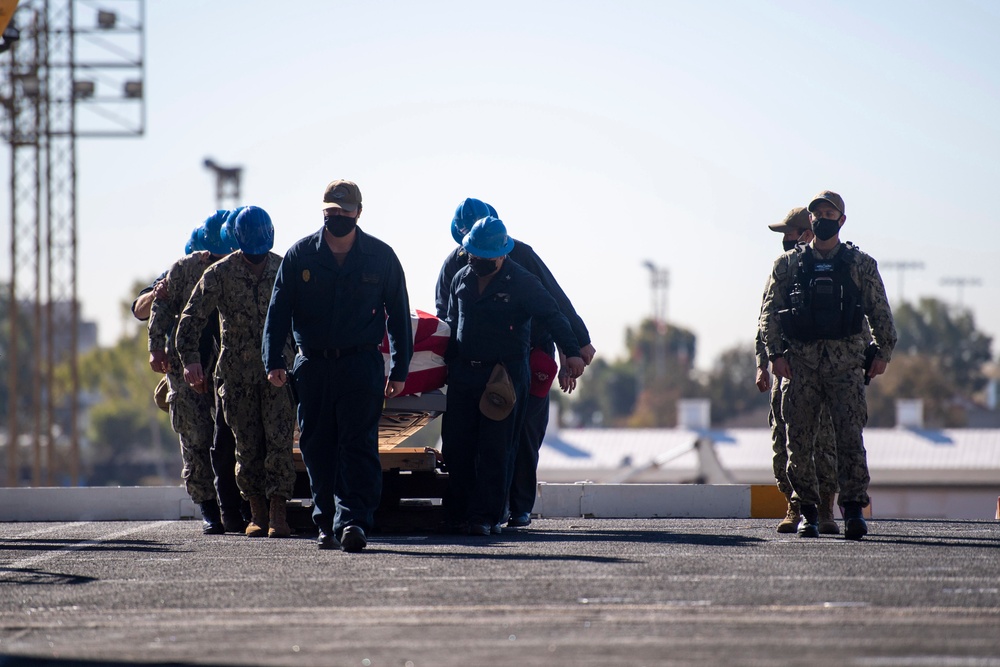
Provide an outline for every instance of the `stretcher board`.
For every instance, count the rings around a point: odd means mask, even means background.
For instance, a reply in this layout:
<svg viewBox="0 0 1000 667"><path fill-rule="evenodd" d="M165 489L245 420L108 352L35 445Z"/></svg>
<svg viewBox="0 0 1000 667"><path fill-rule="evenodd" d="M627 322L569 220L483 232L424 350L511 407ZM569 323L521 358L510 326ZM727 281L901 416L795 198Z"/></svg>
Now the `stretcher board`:
<svg viewBox="0 0 1000 667"><path fill-rule="evenodd" d="M432 448L404 446L405 440L445 412L446 396L439 390L417 394L413 394L387 400L379 424L379 453L383 470L398 470L425 471L436 469L438 453ZM305 473L305 468L296 442L293 453L297 473Z"/></svg>

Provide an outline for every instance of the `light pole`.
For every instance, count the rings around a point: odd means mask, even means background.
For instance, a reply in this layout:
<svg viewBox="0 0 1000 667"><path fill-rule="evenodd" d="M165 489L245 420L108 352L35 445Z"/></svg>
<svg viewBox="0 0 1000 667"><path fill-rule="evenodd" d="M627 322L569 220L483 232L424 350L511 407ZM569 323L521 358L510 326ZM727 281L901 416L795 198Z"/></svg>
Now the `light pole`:
<svg viewBox="0 0 1000 667"><path fill-rule="evenodd" d="M658 327L665 324L667 316L667 290L669 286L669 269L659 269L652 261L647 260L642 265L650 271L650 280L652 299L652 313L653 319Z"/></svg>
<svg viewBox="0 0 1000 667"><path fill-rule="evenodd" d="M77 139L142 136L145 124L144 75L144 0L107 0L101 10L82 0L21 0L3 33L0 51L7 50L0 73L0 92L6 117L0 134L11 146L11 327L11 340L15 350L20 336L33 351L32 386L26 393L19 387L17 373L11 372L9 380L9 413L31 416L27 434L36 449L32 478L34 485L41 481L40 443L47 444L47 483L54 483L58 462L54 457L54 443L61 432L69 435L68 477L74 486L79 479L78 357L79 306L77 291ZM9 447L7 484L18 485L17 447ZM34 306L34 321L20 321L27 331L18 331L18 305ZM67 388L59 387L54 371L58 364L67 364L70 376ZM8 422L8 442L17 443L22 433L15 417Z"/></svg>
<svg viewBox="0 0 1000 667"><path fill-rule="evenodd" d="M652 297L652 314L654 326L654 357L653 361L654 369L654 375L658 380L666 375L666 345L667 291L669 284L669 271L658 267L651 261L647 260L642 264L650 271L650 281Z"/></svg>
<svg viewBox="0 0 1000 667"><path fill-rule="evenodd" d="M218 210L236 207L240 205L240 186L242 171L242 167L223 167L210 158L205 158L203 165L216 175L216 206ZM225 206L226 202L233 205Z"/></svg>
<svg viewBox="0 0 1000 667"><path fill-rule="evenodd" d="M947 286L955 286L957 289L957 307L963 308L963 288L966 286L979 286L982 284L979 277L957 276L945 277L941 279L941 284Z"/></svg>
<svg viewBox="0 0 1000 667"><path fill-rule="evenodd" d="M906 270L923 270L925 266L923 261L915 261L903 260L901 261L888 261L880 262L879 266L884 269L895 270L899 272L899 301L897 306L901 306L904 301L904 275Z"/></svg>

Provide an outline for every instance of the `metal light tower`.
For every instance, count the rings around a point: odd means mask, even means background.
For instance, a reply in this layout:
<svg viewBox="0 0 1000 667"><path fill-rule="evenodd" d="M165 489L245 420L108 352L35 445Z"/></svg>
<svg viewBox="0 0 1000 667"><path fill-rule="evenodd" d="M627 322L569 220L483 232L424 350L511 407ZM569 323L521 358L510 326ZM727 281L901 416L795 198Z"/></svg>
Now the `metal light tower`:
<svg viewBox="0 0 1000 667"><path fill-rule="evenodd" d="M904 275L907 270L923 270L925 266L923 261L884 261L879 263L880 268L895 270L899 271L899 300L897 306L902 306L904 298Z"/></svg>
<svg viewBox="0 0 1000 667"><path fill-rule="evenodd" d="M941 279L941 284L947 286L953 286L957 287L957 306L962 309L963 303L963 288L966 286L979 286L982 284L979 277L945 277Z"/></svg>
<svg viewBox="0 0 1000 667"><path fill-rule="evenodd" d="M647 260L642 265L650 271L650 280L652 299L652 315L655 322L659 328L665 324L667 316L667 290L669 286L669 269L659 269L652 261Z"/></svg>
<svg viewBox="0 0 1000 667"><path fill-rule="evenodd" d="M653 367L655 378L660 379L666 376L667 346L666 342L667 322L667 291L669 284L669 270L659 268L651 261L647 260L643 264L650 272L650 280L652 299L652 314L655 330Z"/></svg>
<svg viewBox="0 0 1000 667"><path fill-rule="evenodd" d="M30 392L20 386L18 371L12 367L8 380L9 398L7 485L19 484L18 442L25 436L17 414L30 414L34 459L32 483L42 483L42 448L45 452L45 482L53 484L60 464L56 457L56 440L69 443L66 466L70 484L79 483L78 389L78 358L79 305L77 295L77 244L76 139L83 137L126 137L143 135L145 122L144 79L144 0L101 0L102 9L81 0L22 0L10 23L19 40L9 49L0 85L7 121L1 134L11 145L11 351L33 350ZM64 362L70 370L67 385L58 387L54 369ZM35 316L30 320L19 313L30 308Z"/></svg>
<svg viewBox="0 0 1000 667"><path fill-rule="evenodd" d="M242 167L222 167L210 158L206 158L203 165L216 175L216 210L232 209L240 205L241 198L240 193L240 186L242 171Z"/></svg>

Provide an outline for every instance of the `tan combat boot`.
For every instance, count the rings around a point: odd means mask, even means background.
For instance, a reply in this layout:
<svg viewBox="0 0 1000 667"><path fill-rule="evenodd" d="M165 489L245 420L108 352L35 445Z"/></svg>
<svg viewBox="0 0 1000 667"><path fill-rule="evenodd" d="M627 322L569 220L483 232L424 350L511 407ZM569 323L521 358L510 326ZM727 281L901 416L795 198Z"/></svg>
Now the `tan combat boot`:
<svg viewBox="0 0 1000 667"><path fill-rule="evenodd" d="M268 503L265 496L262 495L258 496L252 496L249 498L252 518L245 532L248 537L264 537L268 535Z"/></svg>
<svg viewBox="0 0 1000 667"><path fill-rule="evenodd" d="M275 495L270 497L270 513L269 518L270 526L268 532L268 538L282 538L291 536L291 531L286 519L286 499L281 496Z"/></svg>
<svg viewBox="0 0 1000 667"><path fill-rule="evenodd" d="M840 533L839 527L835 519L833 510L835 493L831 492L821 494L821 501L818 508L819 514L818 530L822 534L836 535Z"/></svg>
<svg viewBox="0 0 1000 667"><path fill-rule="evenodd" d="M785 494L786 500L788 504L786 516L778 525L776 529L777 533L796 533L800 519L800 505L798 500L792 500L790 494Z"/></svg>

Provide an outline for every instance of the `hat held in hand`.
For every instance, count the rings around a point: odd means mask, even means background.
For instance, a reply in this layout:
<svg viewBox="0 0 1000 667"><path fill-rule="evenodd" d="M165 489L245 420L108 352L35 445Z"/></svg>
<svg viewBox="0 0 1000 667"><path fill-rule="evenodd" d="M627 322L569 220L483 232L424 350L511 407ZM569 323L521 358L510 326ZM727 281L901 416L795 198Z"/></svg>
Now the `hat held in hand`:
<svg viewBox="0 0 1000 667"><path fill-rule="evenodd" d="M531 352L529 358L529 366L531 374L529 393L537 397L545 397L549 392L558 371L558 367L554 359L541 349L536 347Z"/></svg>
<svg viewBox="0 0 1000 667"><path fill-rule="evenodd" d="M169 412L169 405L167 398L169 391L169 385L165 374L160 380L154 390L154 402L158 408L166 412Z"/></svg>
<svg viewBox="0 0 1000 667"><path fill-rule="evenodd" d="M483 415L490 419L497 421L502 421L510 415L516 401L516 394L511 380L504 366L498 362L494 367L481 399L479 407Z"/></svg>

